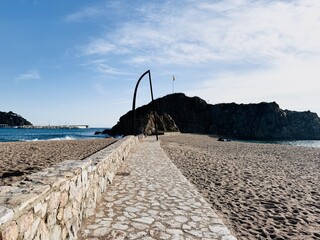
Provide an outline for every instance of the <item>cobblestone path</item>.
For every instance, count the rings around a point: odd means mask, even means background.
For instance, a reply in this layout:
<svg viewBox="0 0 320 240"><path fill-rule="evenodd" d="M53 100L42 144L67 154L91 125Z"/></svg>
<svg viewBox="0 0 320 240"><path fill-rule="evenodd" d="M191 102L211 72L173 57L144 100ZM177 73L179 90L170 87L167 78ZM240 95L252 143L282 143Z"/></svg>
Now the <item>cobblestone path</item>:
<svg viewBox="0 0 320 240"><path fill-rule="evenodd" d="M115 178L113 184L109 186L97 208L94 217L85 220L81 230L78 235L79 239L97 240L108 239L141 239L145 240L160 239L175 239L180 240L203 239L236 240L218 217L194 187L188 181L168 158L160 147L160 143L153 138L148 137L137 144L127 159L125 165Z"/></svg>

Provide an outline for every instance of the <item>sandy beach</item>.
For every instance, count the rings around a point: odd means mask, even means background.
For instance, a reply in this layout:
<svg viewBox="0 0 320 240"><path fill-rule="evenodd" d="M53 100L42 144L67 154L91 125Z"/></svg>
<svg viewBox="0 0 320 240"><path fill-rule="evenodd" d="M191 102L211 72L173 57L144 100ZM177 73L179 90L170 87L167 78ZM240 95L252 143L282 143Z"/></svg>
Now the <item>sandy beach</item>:
<svg viewBox="0 0 320 240"><path fill-rule="evenodd" d="M14 185L17 181L21 181L24 177L24 176L38 171L51 166L59 162L66 160L81 160L102 149L116 141L116 139L110 138L104 138L106 139L74 140L52 141L22 142L0 142L0 186L7 185Z"/></svg>
<svg viewBox="0 0 320 240"><path fill-rule="evenodd" d="M269 144L260 144L237 142L219 142L216 138L204 135L183 134L168 136L160 136L161 146L170 158L181 171L199 190L239 240L264 240L283 240L288 239L299 240L320 239L320 149ZM100 150L117 140L114 139L96 139L94 140L78 140L0 143L0 185L13 185L24 178L28 174L35 172L65 160L80 160Z"/></svg>
<svg viewBox="0 0 320 240"><path fill-rule="evenodd" d="M291 239L295 240L310 239L320 239L320 149L269 144L260 144L236 142L218 142L216 138L203 135L180 134L171 136L161 136L161 146L186 177L195 185L237 237L241 239L257 239L280 240Z"/></svg>

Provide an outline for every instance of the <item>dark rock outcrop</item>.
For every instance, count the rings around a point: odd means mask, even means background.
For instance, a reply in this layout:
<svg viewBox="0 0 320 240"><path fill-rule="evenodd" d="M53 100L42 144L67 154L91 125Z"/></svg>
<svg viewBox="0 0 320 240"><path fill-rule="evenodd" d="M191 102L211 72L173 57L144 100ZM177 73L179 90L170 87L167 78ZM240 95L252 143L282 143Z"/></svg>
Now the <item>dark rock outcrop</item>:
<svg viewBox="0 0 320 240"><path fill-rule="evenodd" d="M24 118L17 114L10 111L11 112L1 112L0 110L0 124L2 124L7 125L11 127L14 126L31 125L32 125L31 123Z"/></svg>
<svg viewBox="0 0 320 240"><path fill-rule="evenodd" d="M187 133L198 133L220 135L230 138L245 139L274 140L279 139L287 140L290 139L320 139L320 119L317 114L309 111L303 112L298 112L280 109L279 105L275 102L267 103L264 102L256 104L237 104L233 103L212 105L207 103L199 97L188 97L181 93L173 94L157 99L152 103L141 107L136 110L136 119L138 119L135 125L140 126L140 133L146 124L142 119L146 118L149 112L154 109L159 115L168 114L170 115L181 132ZM107 133L111 135L127 135L132 134L132 112L130 111L122 116L117 124Z"/></svg>
<svg viewBox="0 0 320 240"><path fill-rule="evenodd" d="M229 104L222 104L212 105L211 108L210 116L213 120L208 131L210 133L243 139L314 139L320 139L320 120L317 114L309 112L297 112L286 110L282 110L276 102L268 103L263 102L258 104L237 104L233 103Z"/></svg>

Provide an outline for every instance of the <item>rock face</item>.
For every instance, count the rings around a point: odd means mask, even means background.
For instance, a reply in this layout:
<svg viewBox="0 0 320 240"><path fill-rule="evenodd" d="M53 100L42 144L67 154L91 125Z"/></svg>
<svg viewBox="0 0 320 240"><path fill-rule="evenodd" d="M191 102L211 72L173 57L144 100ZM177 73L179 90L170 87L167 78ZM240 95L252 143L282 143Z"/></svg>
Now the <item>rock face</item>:
<svg viewBox="0 0 320 240"><path fill-rule="evenodd" d="M151 110L147 114L140 114L140 111L136 116L136 122L135 120L136 128L136 134L141 134L151 135L155 133L155 125L154 116ZM129 116L120 119L119 123L114 127L110 130L106 130L102 132L110 135L126 135L133 134L132 131L133 124L132 115L129 111ZM155 112L156 121L158 132L179 132L179 129L169 114L165 113L159 115ZM120 129L124 126L126 126L122 129ZM124 123L127 122L127 124Z"/></svg>
<svg viewBox="0 0 320 240"><path fill-rule="evenodd" d="M317 114L309 111L303 112L298 112L280 109L279 105L275 102L267 103L263 102L258 104L237 104L233 103L212 105L207 103L199 97L188 97L181 93L173 94L157 99L152 103L141 107L136 110L136 119L143 119L153 108L159 115L168 114L170 115L181 132L188 133L198 133L220 135L231 138L244 139L277 140L302 139L320 139L320 119ZM117 124L107 133L111 135L127 135L132 134L132 112L130 111L122 116ZM146 125L144 121L137 120L140 131Z"/></svg>
<svg viewBox="0 0 320 240"><path fill-rule="evenodd" d="M263 103L256 104L241 104L239 105L234 103L228 104L223 104L211 105L209 114L212 120L208 132L214 134L243 139L259 139L263 140L284 139L320 139L320 119L316 114L309 111L303 112L298 112L280 109L279 105L275 102L269 103Z"/></svg>
<svg viewBox="0 0 320 240"><path fill-rule="evenodd" d="M10 111L11 112L0 112L0 124L4 124L10 126L17 126L28 125L32 125L31 123L19 115Z"/></svg>
<svg viewBox="0 0 320 240"><path fill-rule="evenodd" d="M154 134L155 132L155 128L156 128L154 123L155 123L154 119L156 119L156 123L158 131L161 132L179 132L179 128L176 125L174 121L169 114L164 113L160 115L159 116L156 112L154 118L154 114L151 112L150 111L144 120L146 123L145 125L143 124L139 125L141 126L146 126L142 129L138 129L137 128L138 132L142 132L148 135Z"/></svg>

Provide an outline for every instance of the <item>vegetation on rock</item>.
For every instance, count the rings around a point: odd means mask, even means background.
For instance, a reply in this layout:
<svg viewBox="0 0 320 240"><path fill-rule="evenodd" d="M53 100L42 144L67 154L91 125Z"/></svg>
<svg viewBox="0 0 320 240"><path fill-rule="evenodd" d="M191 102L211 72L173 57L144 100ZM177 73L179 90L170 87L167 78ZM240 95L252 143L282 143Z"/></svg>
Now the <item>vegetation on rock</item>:
<svg viewBox="0 0 320 240"><path fill-rule="evenodd" d="M12 112L13 111L5 112L1 112L0 110L0 124L2 124L10 126L17 126L28 125L32 125L31 123L24 118L17 114Z"/></svg>

